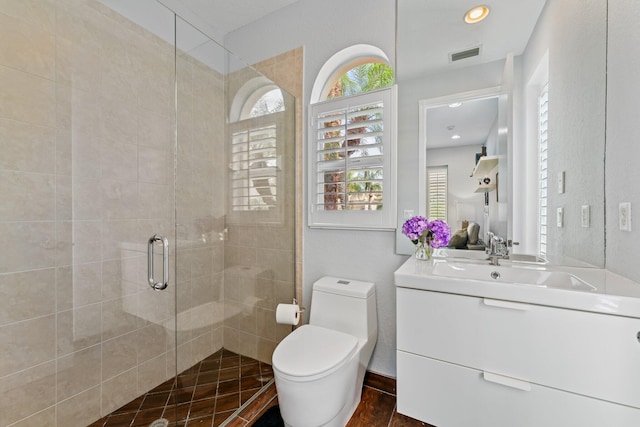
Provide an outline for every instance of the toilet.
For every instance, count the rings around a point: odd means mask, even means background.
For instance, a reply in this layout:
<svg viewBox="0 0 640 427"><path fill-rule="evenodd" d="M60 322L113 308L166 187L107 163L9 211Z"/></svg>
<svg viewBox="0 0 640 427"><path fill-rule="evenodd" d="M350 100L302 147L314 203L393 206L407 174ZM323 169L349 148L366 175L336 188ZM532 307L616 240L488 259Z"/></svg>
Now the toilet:
<svg viewBox="0 0 640 427"><path fill-rule="evenodd" d="M375 287L374 283L328 277L324 277L313 284L309 323L298 328L281 341L273 353L272 362L281 415L287 427L345 427L360 401L364 376L377 339L377 319Z"/></svg>

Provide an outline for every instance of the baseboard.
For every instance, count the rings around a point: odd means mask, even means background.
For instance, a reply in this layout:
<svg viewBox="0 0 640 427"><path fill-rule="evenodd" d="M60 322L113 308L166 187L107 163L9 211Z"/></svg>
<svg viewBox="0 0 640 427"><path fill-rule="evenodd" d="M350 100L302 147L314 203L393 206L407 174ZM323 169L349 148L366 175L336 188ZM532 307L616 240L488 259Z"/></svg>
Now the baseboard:
<svg viewBox="0 0 640 427"><path fill-rule="evenodd" d="M396 379L391 377L386 376L369 371L365 373L364 385L391 394L396 395Z"/></svg>

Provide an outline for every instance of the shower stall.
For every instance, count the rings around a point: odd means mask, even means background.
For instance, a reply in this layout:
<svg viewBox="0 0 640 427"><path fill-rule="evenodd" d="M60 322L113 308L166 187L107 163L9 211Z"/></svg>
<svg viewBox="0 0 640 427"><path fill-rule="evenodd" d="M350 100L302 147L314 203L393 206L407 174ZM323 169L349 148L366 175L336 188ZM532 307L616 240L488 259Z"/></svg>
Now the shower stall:
<svg viewBox="0 0 640 427"><path fill-rule="evenodd" d="M201 400L220 398L221 387L210 386L197 371L231 357L239 363L220 366L216 380L250 384L249 389L229 387L228 404L216 419L231 413L270 380L268 367L275 345L291 331L291 326L275 324L275 306L296 296L296 215L296 120L295 97L277 83L295 80L290 74L301 72L299 52L250 67L156 1L94 0L11 0L0 3L0 90L0 237L0 426L85 427L128 405L144 403L146 392L163 387L166 394L163 410L148 413L180 426L202 414L185 407L184 395L200 390Z"/></svg>

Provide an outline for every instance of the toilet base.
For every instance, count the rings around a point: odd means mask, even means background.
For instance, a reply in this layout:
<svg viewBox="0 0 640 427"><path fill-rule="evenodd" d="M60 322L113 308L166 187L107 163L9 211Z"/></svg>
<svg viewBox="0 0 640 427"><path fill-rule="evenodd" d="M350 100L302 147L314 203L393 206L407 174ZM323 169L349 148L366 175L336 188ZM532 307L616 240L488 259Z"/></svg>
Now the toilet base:
<svg viewBox="0 0 640 427"><path fill-rule="evenodd" d="M319 427L345 427L351 418L360 402L362 389L360 388L358 395L350 405L345 405L341 411L332 419L326 423ZM284 422L285 427L296 427L298 426L293 426Z"/></svg>

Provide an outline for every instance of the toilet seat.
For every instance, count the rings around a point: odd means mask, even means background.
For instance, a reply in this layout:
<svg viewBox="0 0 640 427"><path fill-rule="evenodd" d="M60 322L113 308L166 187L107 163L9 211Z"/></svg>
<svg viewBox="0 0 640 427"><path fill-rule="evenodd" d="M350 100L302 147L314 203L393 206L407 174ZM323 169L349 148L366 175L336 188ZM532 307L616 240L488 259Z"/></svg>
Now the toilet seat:
<svg viewBox="0 0 640 427"><path fill-rule="evenodd" d="M285 338L277 347L273 354L272 359L273 368L283 376L292 381L312 381L330 374L341 367L357 350L358 339L352 335L318 326L308 324L300 327Z"/></svg>

